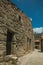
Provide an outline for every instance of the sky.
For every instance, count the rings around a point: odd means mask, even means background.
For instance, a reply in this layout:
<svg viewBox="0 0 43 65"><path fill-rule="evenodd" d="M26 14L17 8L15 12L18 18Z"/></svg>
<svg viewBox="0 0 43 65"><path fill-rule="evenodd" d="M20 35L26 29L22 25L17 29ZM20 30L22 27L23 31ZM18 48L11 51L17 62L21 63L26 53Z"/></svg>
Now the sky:
<svg viewBox="0 0 43 65"><path fill-rule="evenodd" d="M43 0L11 0L12 2L18 6L18 8L20 8L28 17L32 18L32 27L34 28L38 28L43 27Z"/></svg>

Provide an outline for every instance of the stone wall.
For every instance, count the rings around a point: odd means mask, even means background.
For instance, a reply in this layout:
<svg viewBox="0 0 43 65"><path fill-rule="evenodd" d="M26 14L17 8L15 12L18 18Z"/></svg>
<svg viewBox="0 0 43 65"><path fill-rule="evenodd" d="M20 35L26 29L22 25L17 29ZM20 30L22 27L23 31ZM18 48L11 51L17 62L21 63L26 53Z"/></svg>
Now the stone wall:
<svg viewBox="0 0 43 65"><path fill-rule="evenodd" d="M15 4L13 4L10 2L6 0L0 0L0 50L2 53L1 55L3 54L3 55L6 55L6 43L8 43L7 36L9 31L12 34L12 39L9 42L11 43L11 54L18 57L23 56L24 54L31 52L33 49L35 47L33 46L33 40L34 38L33 38L34 36L33 36L32 23L29 17L29 18L24 13L15 6ZM10 34L9 34L10 35ZM9 37L8 38L9 38ZM3 52L2 52L3 51Z"/></svg>

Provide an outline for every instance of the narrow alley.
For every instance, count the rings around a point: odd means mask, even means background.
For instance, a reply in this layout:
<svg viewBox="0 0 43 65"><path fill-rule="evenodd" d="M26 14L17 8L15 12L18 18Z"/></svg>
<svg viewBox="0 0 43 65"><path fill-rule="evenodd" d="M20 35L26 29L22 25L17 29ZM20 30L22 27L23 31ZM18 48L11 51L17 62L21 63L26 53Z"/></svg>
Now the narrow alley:
<svg viewBox="0 0 43 65"><path fill-rule="evenodd" d="M43 65L43 52L39 52L41 51L35 49L34 51L29 54L26 55L20 58L19 59L20 65Z"/></svg>

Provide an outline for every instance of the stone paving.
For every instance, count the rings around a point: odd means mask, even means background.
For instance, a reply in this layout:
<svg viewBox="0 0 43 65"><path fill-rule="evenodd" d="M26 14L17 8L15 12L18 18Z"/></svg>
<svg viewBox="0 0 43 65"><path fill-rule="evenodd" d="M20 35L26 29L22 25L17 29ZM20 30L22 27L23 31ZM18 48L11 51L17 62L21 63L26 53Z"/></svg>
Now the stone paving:
<svg viewBox="0 0 43 65"><path fill-rule="evenodd" d="M43 52L39 52L41 51L35 49L34 51L20 58L19 59L19 63L20 61L19 65L43 65Z"/></svg>

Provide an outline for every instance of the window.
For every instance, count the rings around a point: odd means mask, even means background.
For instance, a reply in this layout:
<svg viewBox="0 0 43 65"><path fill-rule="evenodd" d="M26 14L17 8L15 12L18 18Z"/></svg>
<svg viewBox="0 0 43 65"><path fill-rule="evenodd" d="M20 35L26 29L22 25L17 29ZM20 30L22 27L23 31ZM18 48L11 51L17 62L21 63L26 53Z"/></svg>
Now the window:
<svg viewBox="0 0 43 65"><path fill-rule="evenodd" d="M19 15L17 15L17 20L20 21L21 21L21 16Z"/></svg>
<svg viewBox="0 0 43 65"><path fill-rule="evenodd" d="M19 15L19 21L21 21L21 17Z"/></svg>

